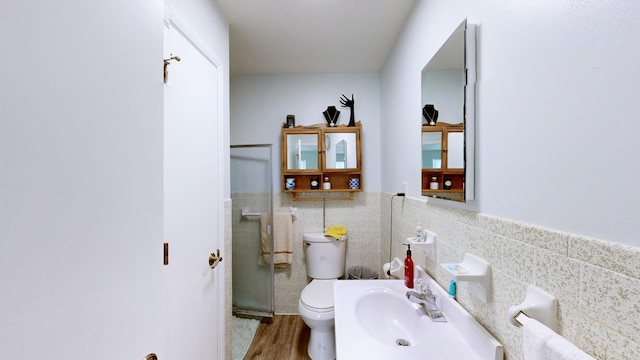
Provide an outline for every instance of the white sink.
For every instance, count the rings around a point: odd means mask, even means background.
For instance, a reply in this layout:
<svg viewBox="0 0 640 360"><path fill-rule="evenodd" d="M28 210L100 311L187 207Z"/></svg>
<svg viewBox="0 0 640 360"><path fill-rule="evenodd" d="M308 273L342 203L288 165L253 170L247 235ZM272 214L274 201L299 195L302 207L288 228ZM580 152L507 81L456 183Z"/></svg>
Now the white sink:
<svg viewBox="0 0 640 360"><path fill-rule="evenodd" d="M360 325L369 336L384 344L395 345L397 341L402 340L410 344L416 344L421 340L423 328L420 323L421 317L417 312L415 306L401 297L403 295L386 287L374 288L365 289L355 304L355 315Z"/></svg>
<svg viewBox="0 0 640 360"><path fill-rule="evenodd" d="M363 359L401 359L405 360L418 359L459 360L503 360L503 349L500 343L454 300L448 298L446 292L417 265L415 276L428 282L448 322L433 322L419 305L411 302L406 297L407 290L403 280L353 280L335 281L334 286L334 297L336 350L338 360Z"/></svg>

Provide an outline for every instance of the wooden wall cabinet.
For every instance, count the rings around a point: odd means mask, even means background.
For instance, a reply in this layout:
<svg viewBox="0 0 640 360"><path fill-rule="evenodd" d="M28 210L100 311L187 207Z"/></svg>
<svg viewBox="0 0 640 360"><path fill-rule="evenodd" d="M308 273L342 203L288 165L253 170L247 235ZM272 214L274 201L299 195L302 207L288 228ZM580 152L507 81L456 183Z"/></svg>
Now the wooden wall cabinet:
<svg viewBox="0 0 640 360"><path fill-rule="evenodd" d="M323 200L324 197L301 195L305 193L346 193L343 197L332 196L326 198L333 200L352 200L354 192L361 192L363 188L361 142L361 123L357 122L355 127L348 127L344 125L329 127L323 123L310 126L283 127L281 144L282 158L281 192L292 193L294 200ZM327 176L331 185L331 189L324 189L324 180ZM288 185L287 179L292 179L295 183L295 189ZM311 184L314 179L318 182L318 188L314 189Z"/></svg>
<svg viewBox="0 0 640 360"><path fill-rule="evenodd" d="M450 124L442 122L432 126L428 125L422 125L422 195L460 201L464 201L465 174L464 129L464 124ZM437 186L432 186L433 182Z"/></svg>

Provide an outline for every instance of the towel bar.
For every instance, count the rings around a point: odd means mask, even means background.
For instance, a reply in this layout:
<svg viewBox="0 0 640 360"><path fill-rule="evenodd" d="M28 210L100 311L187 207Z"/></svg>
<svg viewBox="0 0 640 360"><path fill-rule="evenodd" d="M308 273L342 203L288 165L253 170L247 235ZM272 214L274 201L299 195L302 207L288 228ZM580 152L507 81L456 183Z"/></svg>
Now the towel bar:
<svg viewBox="0 0 640 360"><path fill-rule="evenodd" d="M261 213L259 212L251 212L247 209L243 208L241 211L241 216L246 217L257 216L261 216Z"/></svg>
<svg viewBox="0 0 640 360"><path fill-rule="evenodd" d="M242 208L241 211L241 216L244 217L257 217L261 216L261 213L259 212L254 212L248 211L250 210L246 208ZM292 219L296 219L296 215L297 207L290 207L290 211L292 215Z"/></svg>
<svg viewBox="0 0 640 360"><path fill-rule="evenodd" d="M585 360L595 360L594 358L582 350L555 330L550 328L544 323L537 321L534 316L530 316L521 311L514 318L523 328L523 354L525 359L562 359Z"/></svg>

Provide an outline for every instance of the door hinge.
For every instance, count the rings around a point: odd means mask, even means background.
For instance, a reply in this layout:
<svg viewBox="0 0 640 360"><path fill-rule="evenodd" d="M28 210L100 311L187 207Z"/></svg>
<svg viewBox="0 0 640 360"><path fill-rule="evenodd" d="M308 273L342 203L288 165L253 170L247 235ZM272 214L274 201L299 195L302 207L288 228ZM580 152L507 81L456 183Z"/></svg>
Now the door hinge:
<svg viewBox="0 0 640 360"><path fill-rule="evenodd" d="M169 245L168 243L164 243L163 246L163 263L164 265L168 265L169 263Z"/></svg>

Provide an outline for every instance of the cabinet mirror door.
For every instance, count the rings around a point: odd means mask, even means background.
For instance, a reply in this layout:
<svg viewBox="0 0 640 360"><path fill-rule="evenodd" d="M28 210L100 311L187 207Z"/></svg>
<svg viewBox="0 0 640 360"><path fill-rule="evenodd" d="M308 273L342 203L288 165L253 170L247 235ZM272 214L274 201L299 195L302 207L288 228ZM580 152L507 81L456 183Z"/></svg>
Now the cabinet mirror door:
<svg viewBox="0 0 640 360"><path fill-rule="evenodd" d="M422 168L433 169L438 169L442 168L442 132L438 131L431 132L422 132Z"/></svg>
<svg viewBox="0 0 640 360"><path fill-rule="evenodd" d="M324 157L325 161L325 169L353 169L358 168L358 160L357 151L356 134L352 132L341 133L339 132L332 132L330 133L325 133L324 145L325 155Z"/></svg>
<svg viewBox="0 0 640 360"><path fill-rule="evenodd" d="M474 176L475 170L474 156L475 146L475 106L476 54L475 25L467 23L465 18L428 62L421 74L421 100L424 107L421 115L422 121L422 168L421 195L456 201L465 202L474 199L475 180ZM432 185L434 177L437 183Z"/></svg>
<svg viewBox="0 0 640 360"><path fill-rule="evenodd" d="M319 143L318 134L287 134L286 140L287 152L287 169L292 170L319 170Z"/></svg>

